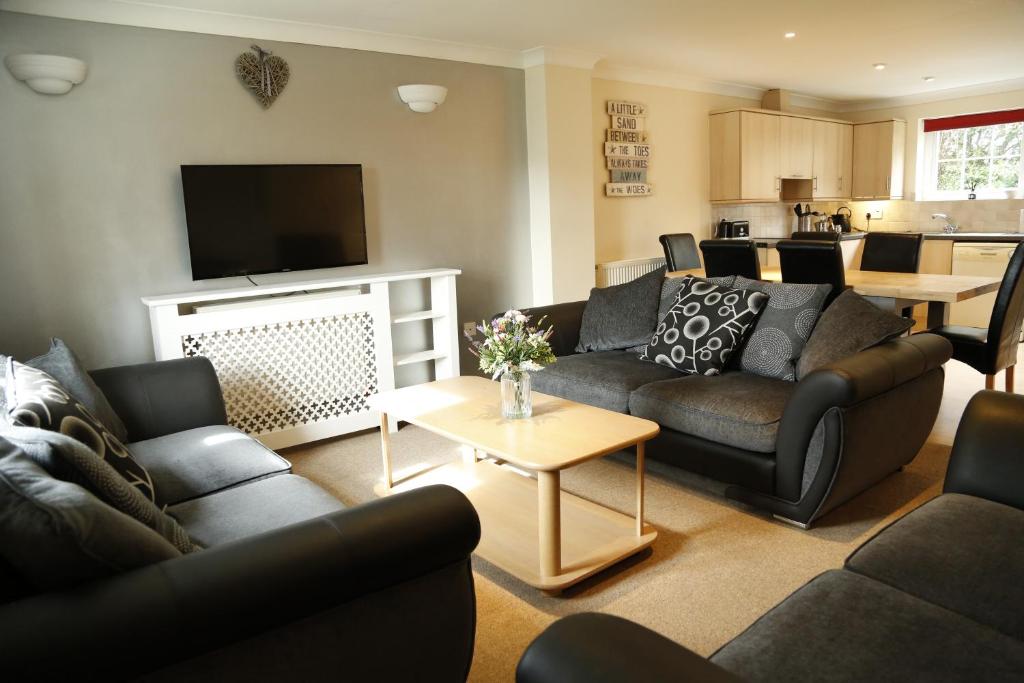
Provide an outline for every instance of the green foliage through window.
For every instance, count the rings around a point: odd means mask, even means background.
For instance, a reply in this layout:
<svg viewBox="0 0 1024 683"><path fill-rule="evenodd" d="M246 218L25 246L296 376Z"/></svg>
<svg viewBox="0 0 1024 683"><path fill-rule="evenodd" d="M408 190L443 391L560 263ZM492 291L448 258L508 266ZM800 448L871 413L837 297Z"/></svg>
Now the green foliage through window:
<svg viewBox="0 0 1024 683"><path fill-rule="evenodd" d="M1021 187L1022 164L1022 141L1024 137L1024 122L940 131L937 147L938 159L937 164L936 190L954 192L976 190L1013 190Z"/></svg>

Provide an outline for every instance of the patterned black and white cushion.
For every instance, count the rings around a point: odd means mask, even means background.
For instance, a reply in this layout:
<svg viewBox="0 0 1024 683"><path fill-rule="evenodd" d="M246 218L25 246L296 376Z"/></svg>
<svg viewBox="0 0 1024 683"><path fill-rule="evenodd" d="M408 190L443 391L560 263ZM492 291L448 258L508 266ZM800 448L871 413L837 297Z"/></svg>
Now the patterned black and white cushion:
<svg viewBox="0 0 1024 683"><path fill-rule="evenodd" d="M752 324L769 300L768 295L760 292L725 287L700 279L687 277L675 297L675 302L658 325L655 333L640 359L668 366L687 374L718 375L734 351L743 341Z"/></svg>
<svg viewBox="0 0 1024 683"><path fill-rule="evenodd" d="M49 430L67 435L86 445L151 502L160 506L152 480L147 470L133 458L128 449L83 405L72 397L64 387L47 373L9 359L7 369L7 407L12 424Z"/></svg>
<svg viewBox="0 0 1024 683"><path fill-rule="evenodd" d="M770 298L768 304L743 347L739 356L740 367L743 371L767 377L792 381L796 381L796 364L817 322L827 296L831 290L831 284L803 284L757 281L737 276L734 287L767 293Z"/></svg>

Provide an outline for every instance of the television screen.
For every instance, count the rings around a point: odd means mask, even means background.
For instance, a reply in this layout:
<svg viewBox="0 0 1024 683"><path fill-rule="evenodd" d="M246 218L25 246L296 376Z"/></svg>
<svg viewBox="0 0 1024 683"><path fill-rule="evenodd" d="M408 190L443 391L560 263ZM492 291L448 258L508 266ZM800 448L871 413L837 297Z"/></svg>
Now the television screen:
<svg viewBox="0 0 1024 683"><path fill-rule="evenodd" d="M367 254L361 165L181 165L181 172L193 280L286 271L337 267L367 263Z"/></svg>

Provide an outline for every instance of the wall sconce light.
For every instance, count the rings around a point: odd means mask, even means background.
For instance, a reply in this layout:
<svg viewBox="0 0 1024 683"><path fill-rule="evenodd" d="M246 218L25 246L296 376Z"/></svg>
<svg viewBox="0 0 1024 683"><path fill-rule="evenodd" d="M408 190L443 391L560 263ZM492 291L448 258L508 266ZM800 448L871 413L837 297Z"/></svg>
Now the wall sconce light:
<svg viewBox="0 0 1024 683"><path fill-rule="evenodd" d="M423 84L399 85L398 90L400 98L414 111L420 113L428 113L433 111L446 100L447 88L443 86Z"/></svg>
<svg viewBox="0 0 1024 683"><path fill-rule="evenodd" d="M34 91L43 94L58 95L67 93L76 85L84 81L87 73L87 66L85 62L74 58L53 55L31 54L7 55L5 62L8 69L17 80L23 81Z"/></svg>

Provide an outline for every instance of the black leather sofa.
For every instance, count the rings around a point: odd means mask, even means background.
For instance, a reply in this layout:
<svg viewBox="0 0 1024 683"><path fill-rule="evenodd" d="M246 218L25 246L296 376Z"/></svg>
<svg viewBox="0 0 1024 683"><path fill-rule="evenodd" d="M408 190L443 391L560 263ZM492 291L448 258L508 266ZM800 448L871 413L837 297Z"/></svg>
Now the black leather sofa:
<svg viewBox="0 0 1024 683"><path fill-rule="evenodd" d="M434 486L349 508L309 480L290 473L290 463L246 435L226 425L225 407L214 369L206 359L196 358L100 370L92 375L127 426L134 455L147 466L159 491L171 502L167 509L205 549L60 592L24 595L0 605L0 670L5 680L261 680L466 680L472 658L475 628L475 594L469 556L479 541L479 520L470 502L453 487Z"/></svg>
<svg viewBox="0 0 1024 683"><path fill-rule="evenodd" d="M532 375L533 386L537 391L651 419L662 425L661 433L647 445L647 456L726 483L725 496L765 510L779 518L806 528L815 520L910 462L923 446L937 416L943 392L944 364L951 357L952 345L937 335L921 334L884 343L816 371L796 383L735 371L713 377L683 376L669 368L639 360L636 353L624 351L576 353L585 301L529 309L528 314L555 327L550 342L559 361Z"/></svg>
<svg viewBox="0 0 1024 683"><path fill-rule="evenodd" d="M531 644L518 665L518 683L592 683L684 681L1024 681L1024 544L1024 397L983 391L972 399L959 426L942 494L885 529L849 556L843 569L826 572L805 585L706 660L654 632L626 620L604 614L578 614L555 623Z"/></svg>

